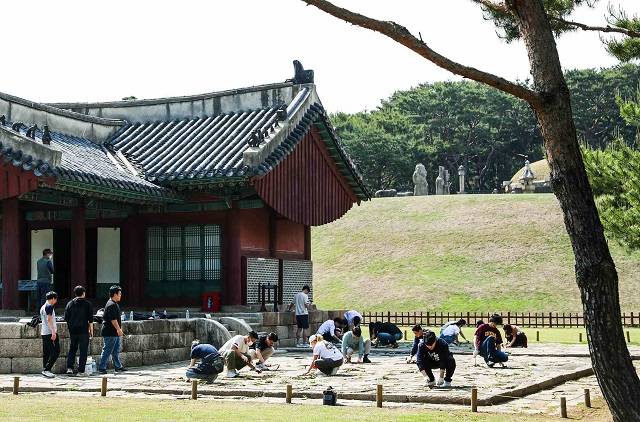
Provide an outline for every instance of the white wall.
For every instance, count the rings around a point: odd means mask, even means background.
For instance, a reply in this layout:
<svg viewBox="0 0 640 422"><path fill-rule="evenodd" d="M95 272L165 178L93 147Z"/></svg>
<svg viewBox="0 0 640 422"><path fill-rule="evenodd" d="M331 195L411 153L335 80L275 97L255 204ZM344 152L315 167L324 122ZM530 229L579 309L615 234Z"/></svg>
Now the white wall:
<svg viewBox="0 0 640 422"><path fill-rule="evenodd" d="M97 241L97 283L112 284L118 284L120 281L120 228L98 228Z"/></svg>
<svg viewBox="0 0 640 422"><path fill-rule="evenodd" d="M31 230L31 280L37 280L37 260L43 256L42 251L48 248L53 249L53 229L48 229L44 230ZM55 260L55 250L53 259Z"/></svg>

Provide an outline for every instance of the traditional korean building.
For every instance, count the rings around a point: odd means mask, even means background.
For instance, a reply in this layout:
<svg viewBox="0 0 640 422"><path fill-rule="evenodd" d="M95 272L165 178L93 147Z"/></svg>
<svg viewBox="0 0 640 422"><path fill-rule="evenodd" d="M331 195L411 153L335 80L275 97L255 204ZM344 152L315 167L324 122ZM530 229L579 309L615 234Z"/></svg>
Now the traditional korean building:
<svg viewBox="0 0 640 422"><path fill-rule="evenodd" d="M102 299L111 284L122 284L126 305L150 308L200 306L204 297L231 306L257 303L259 282L280 285L280 300L285 302L306 283L312 283L310 228L341 218L353 205L370 197L354 164L346 154L319 99L311 72L297 64L295 77L287 82L193 96L100 103L41 104L0 93L0 163L2 308L24 309L26 297L18 291L19 281L35 279L35 263L46 247L54 249L54 289L64 298L71 296L74 285L86 285L89 297Z"/></svg>

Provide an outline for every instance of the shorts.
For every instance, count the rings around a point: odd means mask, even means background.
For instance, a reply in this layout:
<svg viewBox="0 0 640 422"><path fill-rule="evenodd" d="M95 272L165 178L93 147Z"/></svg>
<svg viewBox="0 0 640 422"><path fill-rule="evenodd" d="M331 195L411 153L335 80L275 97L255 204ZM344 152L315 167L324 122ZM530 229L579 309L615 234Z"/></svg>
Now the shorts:
<svg viewBox="0 0 640 422"><path fill-rule="evenodd" d="M298 328L304 329L308 329L309 327L309 316L308 314L306 315L296 315L296 323Z"/></svg>

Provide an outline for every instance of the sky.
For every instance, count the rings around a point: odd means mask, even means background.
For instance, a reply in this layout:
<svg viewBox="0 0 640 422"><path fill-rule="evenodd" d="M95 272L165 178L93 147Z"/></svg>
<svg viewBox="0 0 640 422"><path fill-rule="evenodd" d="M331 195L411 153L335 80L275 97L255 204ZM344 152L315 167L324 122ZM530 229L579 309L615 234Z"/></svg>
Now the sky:
<svg viewBox="0 0 640 422"><path fill-rule="evenodd" d="M284 81L293 76L292 59L315 71L315 81L322 103L330 112L371 110L393 93L422 83L458 79L414 53L379 34L350 25L305 4L300 0L112 0L105 2L78 0L41 1L21 0L2 3L4 60L0 68L0 91L38 102L109 101L132 95L140 99L196 94ZM506 44L496 36L493 24L484 20L480 8L469 0L335 0L336 4L376 18L396 21L422 37L432 48L454 60L514 80L530 77L527 56L522 42ZM614 66L618 62L606 53L596 33L582 31L563 35L557 42L564 69ZM581 7L571 19L591 24L604 24L607 1L601 0L595 9ZM629 12L640 14L640 0L614 0Z"/></svg>

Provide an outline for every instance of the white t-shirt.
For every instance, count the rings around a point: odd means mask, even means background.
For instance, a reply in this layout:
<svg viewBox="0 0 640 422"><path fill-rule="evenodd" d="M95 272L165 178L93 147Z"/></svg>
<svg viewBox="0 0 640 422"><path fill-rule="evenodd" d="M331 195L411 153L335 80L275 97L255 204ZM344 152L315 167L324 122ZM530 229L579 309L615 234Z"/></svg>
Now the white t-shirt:
<svg viewBox="0 0 640 422"><path fill-rule="evenodd" d="M313 350L313 355L318 355L320 359L330 359L335 361L343 359L343 355L342 354L335 345L329 342L319 341L315 346Z"/></svg>
<svg viewBox="0 0 640 422"><path fill-rule="evenodd" d="M350 325L354 322L353 321L354 317L359 317L361 321L362 319L362 315L358 312L354 310L349 310L351 311L347 311L344 315L344 317L347 321L349 326Z"/></svg>
<svg viewBox="0 0 640 422"><path fill-rule="evenodd" d="M249 349L249 345L245 341L245 336L241 335L236 335L226 342L218 351L220 355L224 355L227 351L232 350L232 346L235 344L238 348L239 352L243 354L247 354Z"/></svg>
<svg viewBox="0 0 640 422"><path fill-rule="evenodd" d="M323 335L324 336L328 334L332 336L333 337L335 337L335 324L333 320L326 320L318 329L317 334Z"/></svg>
<svg viewBox="0 0 640 422"><path fill-rule="evenodd" d="M461 330L459 326L455 324L451 324L442 330L442 335L445 336L454 336L459 334Z"/></svg>
<svg viewBox="0 0 640 422"><path fill-rule="evenodd" d="M310 303L309 299L307 294L303 292L298 292L294 297L293 302L295 305L295 309L296 315L308 315L308 311L307 307Z"/></svg>

